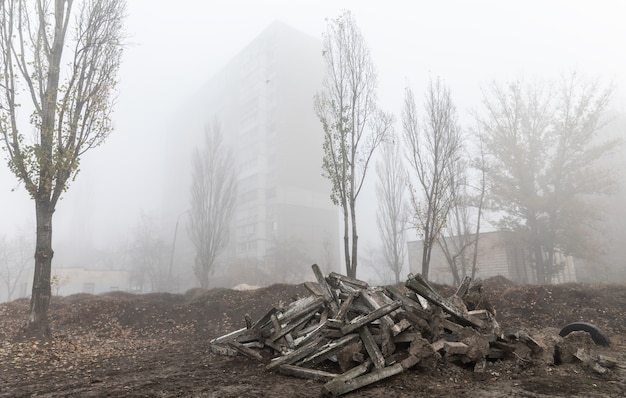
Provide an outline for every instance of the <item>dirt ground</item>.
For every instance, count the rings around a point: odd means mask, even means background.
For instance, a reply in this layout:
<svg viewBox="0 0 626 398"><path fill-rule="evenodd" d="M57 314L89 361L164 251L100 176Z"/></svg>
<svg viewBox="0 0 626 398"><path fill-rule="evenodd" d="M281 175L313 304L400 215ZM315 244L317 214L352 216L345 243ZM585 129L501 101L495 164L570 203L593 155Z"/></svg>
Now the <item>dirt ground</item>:
<svg viewBox="0 0 626 398"><path fill-rule="evenodd" d="M247 312L255 321L272 307L310 294L302 285L278 284L252 291L238 291L226 289L194 290L183 295L159 294L133 295L120 292L94 296L85 294L53 298L50 312L54 337L50 342L20 341L14 339L27 313L29 302L24 299L0 305L0 397L319 397L323 383L265 371L264 365L241 356L227 357L214 354L209 350L209 340L244 326L244 316ZM600 375L579 364L542 366L515 359L489 363L487 372L478 377L471 369L441 361L435 371L411 370L346 395L346 397L566 397L624 397L626 391L626 285L594 285L572 284L549 286L516 286L501 277L485 281L484 290L497 313L497 319L503 328L542 329L548 327L560 328L573 321L591 322L605 331L612 340L611 348L597 347L597 351L621 361L608 374ZM438 286L443 295L450 294L452 288Z"/></svg>

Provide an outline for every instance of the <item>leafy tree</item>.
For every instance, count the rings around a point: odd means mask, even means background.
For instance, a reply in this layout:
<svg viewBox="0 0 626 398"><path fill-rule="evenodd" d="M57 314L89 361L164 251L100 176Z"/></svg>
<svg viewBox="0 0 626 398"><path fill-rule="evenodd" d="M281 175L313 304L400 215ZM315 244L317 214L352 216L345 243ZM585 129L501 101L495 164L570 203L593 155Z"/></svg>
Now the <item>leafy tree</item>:
<svg viewBox="0 0 626 398"><path fill-rule="evenodd" d="M191 195L191 207L189 215L188 233L196 251L194 273L202 288L209 288L209 278L214 270L216 259L225 248L228 242L229 234L229 227L234 208L237 190L235 165L232 151L224 145L220 124L216 121L205 133L205 145L202 151L195 149L193 159Z"/></svg>
<svg viewBox="0 0 626 398"><path fill-rule="evenodd" d="M408 207L406 201L406 173L403 166L398 142L383 144L381 153L382 157L377 164L378 182L376 189L378 203L377 224L383 246L383 255L386 265L394 274L396 284L399 282L406 251L405 232L408 219Z"/></svg>
<svg viewBox="0 0 626 398"><path fill-rule="evenodd" d="M494 83L484 93L485 114L477 119L485 139L485 147L489 154L488 177L491 188L490 202L496 210L505 212L499 224L500 229L520 231L527 239L534 261L538 283L549 283L556 272L555 252L559 251L585 258L596 254L591 242L591 230L599 224L600 208L594 201L597 195L609 193L613 185L611 174L599 161L615 147L615 141L601 141L598 136L602 115L610 100L612 87L604 88L597 82L590 82L574 73L552 84L525 84L516 81L504 87Z"/></svg>
<svg viewBox="0 0 626 398"><path fill-rule="evenodd" d="M417 186L423 201L415 190L411 189L411 194L416 228L423 239L422 264L422 276L428 278L432 250L445 226L449 211L454 205L454 198L449 192L456 178L454 165L459 161L462 148L461 132L457 122L456 108L452 102L449 89L438 79L430 82L429 88L426 94L425 113L421 125L417 112L414 97L411 89L407 87L402 117L404 142L406 146L406 155L410 168L410 172L417 180Z"/></svg>
<svg viewBox="0 0 626 398"><path fill-rule="evenodd" d="M49 336L48 308L51 294L52 230L52 217L59 199L78 172L80 157L88 150L102 143L112 128L110 118L117 74L120 64L123 45L123 23L125 15L125 2L120 0L86 0L78 4L75 17L72 19L74 2L70 0L39 1L7 0L0 3L0 131L8 157L9 168L23 184L35 203L36 223L35 269L29 319L25 331L41 337ZM31 134L17 113L23 101L30 106L30 125L36 134ZM70 29L74 34L68 39Z"/></svg>
<svg viewBox="0 0 626 398"><path fill-rule="evenodd" d="M323 175L332 182L331 198L334 204L340 206L343 214L344 240L344 253L347 276L355 277L357 269L358 238L356 205L373 153L392 128L393 117L377 108L376 100L377 78L369 50L353 17L348 10L337 18L329 21L323 39L323 55L326 65L326 71L322 90L316 94L314 106L316 113L323 125L324 137Z"/></svg>

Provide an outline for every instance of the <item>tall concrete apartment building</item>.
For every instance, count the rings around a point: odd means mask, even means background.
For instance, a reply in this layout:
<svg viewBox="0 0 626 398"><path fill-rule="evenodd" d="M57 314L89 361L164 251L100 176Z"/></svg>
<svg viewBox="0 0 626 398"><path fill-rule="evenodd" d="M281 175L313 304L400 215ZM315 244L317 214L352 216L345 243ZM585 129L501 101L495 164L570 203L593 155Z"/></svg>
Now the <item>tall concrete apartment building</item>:
<svg viewBox="0 0 626 398"><path fill-rule="evenodd" d="M238 195L228 248L222 259L223 269L216 271L215 280L224 280L223 285L236 282L255 283L270 283L274 281L294 282L306 278L313 261L326 269L338 266L338 209L330 200L330 182L322 176L323 130L313 108L313 96L320 88L323 75L323 64L320 41L279 22L275 22L259 35L204 86L198 96L186 110L185 127L176 134L176 145L183 148L179 153L179 163L188 163L191 171L190 155L194 146L201 146L205 127L214 120L218 120L226 140L234 151L238 173ZM173 175L166 193L168 205L174 207L172 214L181 214L189 205L190 170L186 175ZM191 267L193 258L187 257L186 263Z"/></svg>

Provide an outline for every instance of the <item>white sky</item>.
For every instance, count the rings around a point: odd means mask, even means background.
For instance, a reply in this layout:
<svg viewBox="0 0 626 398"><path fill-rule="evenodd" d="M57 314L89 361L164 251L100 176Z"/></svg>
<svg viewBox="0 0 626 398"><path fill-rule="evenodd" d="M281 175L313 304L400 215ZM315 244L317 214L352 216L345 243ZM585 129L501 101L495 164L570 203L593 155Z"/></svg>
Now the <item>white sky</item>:
<svg viewBox="0 0 626 398"><path fill-rule="evenodd" d="M280 20L317 38L325 29L325 18L338 16L343 9L351 9L370 48L379 76L379 105L399 118L404 86L410 84L419 100L430 77L441 76L450 87L464 126L469 122L467 110L480 108L480 86L492 80L504 81L519 78L555 78L559 73L574 70L618 84L617 108L626 112L626 3L618 0L560 1L443 0L433 1L331 1L177 0L128 0L128 29L131 45L127 48L120 73L119 98L114 116L116 129L104 145L85 155L79 176L58 206L55 216L55 241L91 242L101 247L106 247L131 234L141 212L159 213L162 137L171 132L177 112L196 90L274 20ZM34 206L21 187L10 193L17 183L2 164L0 168L0 235L11 236L17 230L34 230ZM361 222L363 243L377 240L374 214ZM364 200L371 201L376 175L368 177Z"/></svg>

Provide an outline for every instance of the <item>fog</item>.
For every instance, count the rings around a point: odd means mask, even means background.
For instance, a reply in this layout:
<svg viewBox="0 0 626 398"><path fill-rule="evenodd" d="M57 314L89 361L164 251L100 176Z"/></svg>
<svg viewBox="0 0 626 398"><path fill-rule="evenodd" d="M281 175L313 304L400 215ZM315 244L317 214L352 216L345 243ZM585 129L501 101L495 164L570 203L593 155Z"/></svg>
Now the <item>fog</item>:
<svg viewBox="0 0 626 398"><path fill-rule="evenodd" d="M379 77L379 105L399 118L404 87L410 83L418 99L422 96L431 77L441 77L450 88L464 129L471 125L470 111L480 108L481 87L493 80L503 82L520 78L552 79L573 70L617 84L612 110L626 113L626 50L626 26L623 22L623 6L621 1L527 1L523 2L481 1L397 1L377 2L322 0L301 2L287 1L165 1L129 0L127 26L129 43L122 61L118 99L113 117L115 130L104 144L82 156L80 174L59 203L54 218L54 267L91 267L87 248L104 251L112 250L131 239L142 214L158 219L163 213L163 174L165 169L188 170L189 164L167 164L167 138L181 121L175 119L203 85L273 21L278 20L316 38L325 30L325 18L336 18L343 9L351 9L370 49ZM0 172L0 236L12 237L34 232L34 204L3 161ZM377 245L378 237L374 212L362 213L359 224L361 247ZM375 208L374 188L376 179L373 167L366 182L360 207ZM171 242L175 231L175 220L158 221L164 241Z"/></svg>

